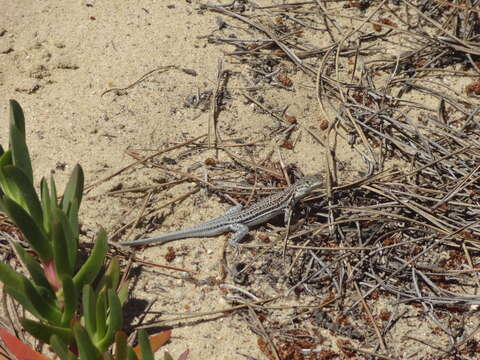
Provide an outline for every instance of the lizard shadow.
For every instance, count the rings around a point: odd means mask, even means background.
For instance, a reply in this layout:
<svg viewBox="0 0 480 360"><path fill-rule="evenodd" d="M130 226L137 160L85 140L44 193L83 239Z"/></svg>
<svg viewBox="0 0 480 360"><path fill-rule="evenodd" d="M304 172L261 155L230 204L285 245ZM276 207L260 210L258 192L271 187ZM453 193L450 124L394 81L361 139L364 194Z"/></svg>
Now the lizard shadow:
<svg viewBox="0 0 480 360"><path fill-rule="evenodd" d="M206 319L185 319L183 322L181 318L175 321L175 329L187 327L191 327L197 325L214 321L218 321L220 319L225 318L232 315L227 313L228 314L217 314ZM161 325L155 326L156 321L157 323L161 319L154 319L147 321L139 321L134 327L145 326L149 327L145 329L149 335L152 335L166 330L173 329L173 326L169 325ZM149 315L156 314L161 317L162 312L148 312ZM133 331L135 327L126 328L127 333Z"/></svg>
<svg viewBox="0 0 480 360"><path fill-rule="evenodd" d="M124 313L124 327L127 333L132 331L139 326L153 323L160 320L156 318L164 315L164 311L151 311L152 307L161 300L162 296L160 294L153 296L149 299L142 299L131 297L126 302L123 307ZM132 267L127 280L130 282L130 287L129 294L134 294L137 287L144 286L139 284L140 275L145 273L145 266L140 264L140 265ZM172 328L168 326L160 326L149 328L147 332L157 332ZM162 274L164 277L187 280L178 276L166 274ZM148 321L145 320L148 316ZM152 272L147 270L147 272Z"/></svg>

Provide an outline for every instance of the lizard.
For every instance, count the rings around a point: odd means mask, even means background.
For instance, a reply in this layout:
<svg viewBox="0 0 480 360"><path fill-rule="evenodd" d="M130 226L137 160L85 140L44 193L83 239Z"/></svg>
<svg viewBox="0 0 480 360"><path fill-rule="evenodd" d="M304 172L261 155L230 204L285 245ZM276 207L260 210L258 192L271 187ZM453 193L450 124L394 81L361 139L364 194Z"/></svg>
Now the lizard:
<svg viewBox="0 0 480 360"><path fill-rule="evenodd" d="M194 237L213 237L228 232L233 232L233 234L229 239L229 243L238 253L239 249L238 243L247 235L251 227L261 224L284 212L285 223L288 223L293 208L297 202L310 194L316 189L321 187L324 183L322 175L317 175L306 176L279 192L264 198L248 207L244 208L240 205L233 206L226 210L225 214L192 227L186 228L182 230L156 236L149 238L120 243L123 246L137 246L149 244L164 244L171 241Z"/></svg>

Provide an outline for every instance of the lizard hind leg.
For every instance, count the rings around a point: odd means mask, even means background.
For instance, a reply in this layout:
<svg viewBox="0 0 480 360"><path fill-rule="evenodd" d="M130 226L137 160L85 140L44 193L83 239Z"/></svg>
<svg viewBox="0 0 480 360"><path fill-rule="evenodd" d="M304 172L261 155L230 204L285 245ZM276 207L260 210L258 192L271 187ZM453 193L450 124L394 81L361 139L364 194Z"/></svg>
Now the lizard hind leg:
<svg viewBox="0 0 480 360"><path fill-rule="evenodd" d="M293 211L292 207L289 206L285 209L284 214L284 222L285 224L289 224Z"/></svg>
<svg viewBox="0 0 480 360"><path fill-rule="evenodd" d="M229 229L234 233L228 240L230 245L235 249L238 254L240 249L238 243L248 234L249 230L248 226L238 223L236 224L231 224L229 225Z"/></svg>

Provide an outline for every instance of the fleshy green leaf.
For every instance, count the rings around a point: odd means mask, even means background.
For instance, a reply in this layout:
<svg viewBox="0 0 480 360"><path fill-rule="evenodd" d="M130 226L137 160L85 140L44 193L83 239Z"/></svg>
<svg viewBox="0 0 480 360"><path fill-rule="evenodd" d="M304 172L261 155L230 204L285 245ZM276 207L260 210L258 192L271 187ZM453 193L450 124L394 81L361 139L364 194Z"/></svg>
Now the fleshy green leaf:
<svg viewBox="0 0 480 360"><path fill-rule="evenodd" d="M68 214L73 207L78 213L78 208L81 202L83 192L84 182L84 175L81 166L77 164L74 169L66 186L62 200L62 207L64 211ZM76 204L73 202L76 198Z"/></svg>
<svg viewBox="0 0 480 360"><path fill-rule="evenodd" d="M24 263L30 274L35 284L50 290L52 297L54 294L51 288L50 284L45 276L44 271L37 261L29 254L26 251L19 243L14 243L15 248L20 259Z"/></svg>
<svg viewBox="0 0 480 360"><path fill-rule="evenodd" d="M153 335L148 338L149 345L152 352L153 353L155 353L161 347L167 343L171 336L171 330L167 330L160 333ZM133 348L139 357L141 353L141 344L140 344Z"/></svg>
<svg viewBox="0 0 480 360"><path fill-rule="evenodd" d="M78 358L68 347L62 340L57 337L57 336L53 335L50 340L50 344L59 357L60 360L78 360Z"/></svg>
<svg viewBox="0 0 480 360"><path fill-rule="evenodd" d="M77 306L77 298L75 290L73 283L72 278L68 276L64 276L62 280L62 285L64 300L63 315L62 313L61 324L64 326L68 326L72 318Z"/></svg>
<svg viewBox="0 0 480 360"><path fill-rule="evenodd" d="M150 346L150 343L146 331L142 329L142 330L139 331L138 336L140 351L140 357L139 355L140 360L154 360L154 358L152 350ZM138 357L138 352L137 355Z"/></svg>
<svg viewBox="0 0 480 360"><path fill-rule="evenodd" d="M137 356L134 350L130 347L128 349L128 360L138 360Z"/></svg>
<svg viewBox="0 0 480 360"><path fill-rule="evenodd" d="M107 329L107 323L106 325L107 317L107 296L105 288L99 292L97 296L95 309L96 325L95 339L99 342L103 339L106 333Z"/></svg>
<svg viewBox="0 0 480 360"><path fill-rule="evenodd" d="M36 317L40 317L40 315L33 306L30 301L21 285L26 278L22 275L16 272L8 265L4 263L0 262L0 280L4 285L5 291L18 301L24 308Z"/></svg>
<svg viewBox="0 0 480 360"><path fill-rule="evenodd" d="M79 232L78 225L78 212L72 210L73 213L75 213L75 219L73 222L66 216L61 217L62 224L66 238L67 250L66 254L69 260L70 268L71 272L73 273L75 269L77 259L78 251L78 236Z"/></svg>
<svg viewBox="0 0 480 360"><path fill-rule="evenodd" d="M118 257L112 257L109 265L104 275L101 279L97 287L97 289L101 289L104 287L113 289L116 290L120 279L120 269Z"/></svg>
<svg viewBox="0 0 480 360"><path fill-rule="evenodd" d="M55 209L53 212L52 232L54 261L56 270L59 277L72 275L74 271L74 264L71 263L70 255L71 251L70 246L73 246L71 238L72 236L71 231L69 230L65 214L59 209ZM76 247L73 251L77 251Z"/></svg>
<svg viewBox="0 0 480 360"><path fill-rule="evenodd" d="M128 285L129 287L128 281L124 280L120 285L117 294L118 292L118 296L123 307L128 297Z"/></svg>
<svg viewBox="0 0 480 360"><path fill-rule="evenodd" d="M50 338L50 342L49 343L52 347L54 351L60 358L60 359L65 360L68 358L68 345L64 342L56 335L52 335Z"/></svg>
<svg viewBox="0 0 480 360"><path fill-rule="evenodd" d="M10 126L15 126L19 131L22 135L24 139L25 137L25 120L23 110L20 105L16 100L11 99L9 102L10 110Z"/></svg>
<svg viewBox="0 0 480 360"><path fill-rule="evenodd" d="M109 265L107 272L111 279L111 289L116 290L118 286L120 279L120 266L118 257L113 257Z"/></svg>
<svg viewBox="0 0 480 360"><path fill-rule="evenodd" d="M59 217L62 215L60 211L57 211L54 218L52 225L52 235L51 237L53 241L53 250L55 269L58 277L67 276L70 274L70 266L68 256L66 256L67 248L65 237L62 226L61 221Z"/></svg>
<svg viewBox="0 0 480 360"><path fill-rule="evenodd" d="M75 198L72 202L72 207L68 213L67 216L68 223L71 230L72 236L71 241L72 239L72 244L71 248L76 250L71 254L70 255L71 258L73 254L73 259L77 258L76 257L78 246L79 237L79 233L80 225L79 227L78 206L78 200Z"/></svg>
<svg viewBox="0 0 480 360"><path fill-rule="evenodd" d="M2 262L0 262L0 281L4 283L6 287L7 286L11 286L13 287L18 286L18 284L22 281L23 275L20 274L16 272L8 265Z"/></svg>
<svg viewBox="0 0 480 360"><path fill-rule="evenodd" d="M92 251L90 255L86 261L79 270L73 279L75 287L78 289L82 288L84 284L89 284L95 279L103 265L105 257L107 250L107 237L106 232L101 228L97 235L96 241Z"/></svg>
<svg viewBox="0 0 480 360"><path fill-rule="evenodd" d="M52 258L52 250L44 232L24 209L14 201L5 196L0 199L0 205L10 218L20 229L29 243L39 256L43 262L46 262Z"/></svg>
<svg viewBox="0 0 480 360"><path fill-rule="evenodd" d="M51 207L52 205L52 209L54 208L58 208L59 206L57 201L58 197L57 192L55 181L53 176L51 176L50 179L50 198L52 202Z"/></svg>
<svg viewBox="0 0 480 360"><path fill-rule="evenodd" d="M50 193L46 179L42 178L40 183L41 199L41 203L44 220L43 227L47 235L51 235L51 224L53 220L52 209L52 201L50 197Z"/></svg>
<svg viewBox="0 0 480 360"><path fill-rule="evenodd" d="M62 267L70 276L74 272L77 259L78 249L78 214L77 209L72 209L70 218L61 208L57 207L56 200L49 202L54 205L51 209L52 221L52 237L54 241L54 254L61 255L64 257ZM72 203L76 204L76 198ZM58 252L55 250L58 245Z"/></svg>
<svg viewBox="0 0 480 360"><path fill-rule="evenodd" d="M12 165L7 165L0 168L0 186L5 194L11 199L13 200L29 213L40 227L43 223L43 218L41 204L37 194L31 182L20 168Z"/></svg>
<svg viewBox="0 0 480 360"><path fill-rule="evenodd" d="M80 360L102 360L102 356L100 352L96 349L91 340L86 330L78 323L76 323L73 329L75 338L79 352L80 356Z"/></svg>
<svg viewBox="0 0 480 360"><path fill-rule="evenodd" d="M114 336L117 331L121 329L123 320L122 308L120 302L117 295L114 290L108 289L107 293L108 295L108 300L109 312L108 316L107 321L108 326L106 334L102 340L97 344L98 348L102 351L106 351L111 344L112 344L114 340Z"/></svg>
<svg viewBox="0 0 480 360"><path fill-rule="evenodd" d="M23 289L19 290L18 287L11 287L5 286L4 288L5 292L15 299L23 308L29 312L34 316L37 318L41 318L41 316L36 310L33 306L23 290Z"/></svg>
<svg viewBox="0 0 480 360"><path fill-rule="evenodd" d="M22 325L28 332L41 341L48 343L49 339L54 335L58 336L63 342L70 344L73 339L73 334L71 329L69 328L50 325L51 324L42 323L28 319L23 318L20 321Z"/></svg>
<svg viewBox="0 0 480 360"><path fill-rule="evenodd" d="M13 164L21 169L33 185L33 173L28 148L26 144L25 125L25 121L23 111L20 105L14 100L10 100L10 148L12 151Z"/></svg>
<svg viewBox="0 0 480 360"><path fill-rule="evenodd" d="M92 339L96 331L96 302L95 295L90 285L86 284L83 288L82 298L83 312L85 325L86 329Z"/></svg>
<svg viewBox="0 0 480 360"><path fill-rule="evenodd" d="M7 150L7 151L3 153L0 157L0 167L6 166L9 165L13 165L12 155L11 150Z"/></svg>
<svg viewBox="0 0 480 360"><path fill-rule="evenodd" d="M37 312L41 317L43 319L53 324L59 324L61 319L61 313L56 305L54 301L42 295L38 290L31 282L30 280L24 277L21 283L17 284L24 292Z"/></svg>

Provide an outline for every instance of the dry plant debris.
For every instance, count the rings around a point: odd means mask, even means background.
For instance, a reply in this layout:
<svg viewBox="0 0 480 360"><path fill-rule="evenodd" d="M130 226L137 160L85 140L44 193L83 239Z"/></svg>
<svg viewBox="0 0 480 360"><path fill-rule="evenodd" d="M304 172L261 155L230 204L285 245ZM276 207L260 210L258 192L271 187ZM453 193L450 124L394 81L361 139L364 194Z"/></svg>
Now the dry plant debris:
<svg viewBox="0 0 480 360"><path fill-rule="evenodd" d="M479 1L395 0L268 2L238 0L220 4L202 4L197 12L216 12L218 29L200 40L232 47L225 56L243 65L244 73L231 73L219 64L216 89L209 94L211 121L210 133L149 156L129 152L137 161L130 165L160 168L172 178L147 189L116 189L109 196L138 195L141 199L177 185L181 179L196 183L228 202L248 204L301 175L294 165L271 160L272 152L259 163L249 158L265 141L243 142L243 134L237 134L233 140L218 131L223 108L234 96L244 99L279 121L279 126L267 136L282 138L281 147L286 151L295 147L296 132L302 131L325 147L327 181L325 193L305 202L289 229L285 250L283 244L286 234L278 229L258 241L243 246L240 270L232 271L235 283L224 290L232 302L259 337L258 344L268 359L478 359L480 323L478 314L480 282L480 100L480 36ZM319 109L317 130L305 128L297 117L270 107L263 91L295 91L300 88L309 88L312 100ZM342 138L369 165L365 180L350 186L340 183L335 144ZM182 161L192 153L207 152L212 146L230 156L229 163L208 157L203 165L207 166L209 179L195 173L196 168L182 169ZM116 233L117 238L136 225L155 228L155 213L145 199L145 211ZM234 77L246 83L241 89L230 89L228 79ZM198 188L163 205L168 206L194 193ZM160 158L170 151L181 151L167 160ZM177 255L169 249L169 260ZM189 101L196 105L201 96Z"/></svg>

